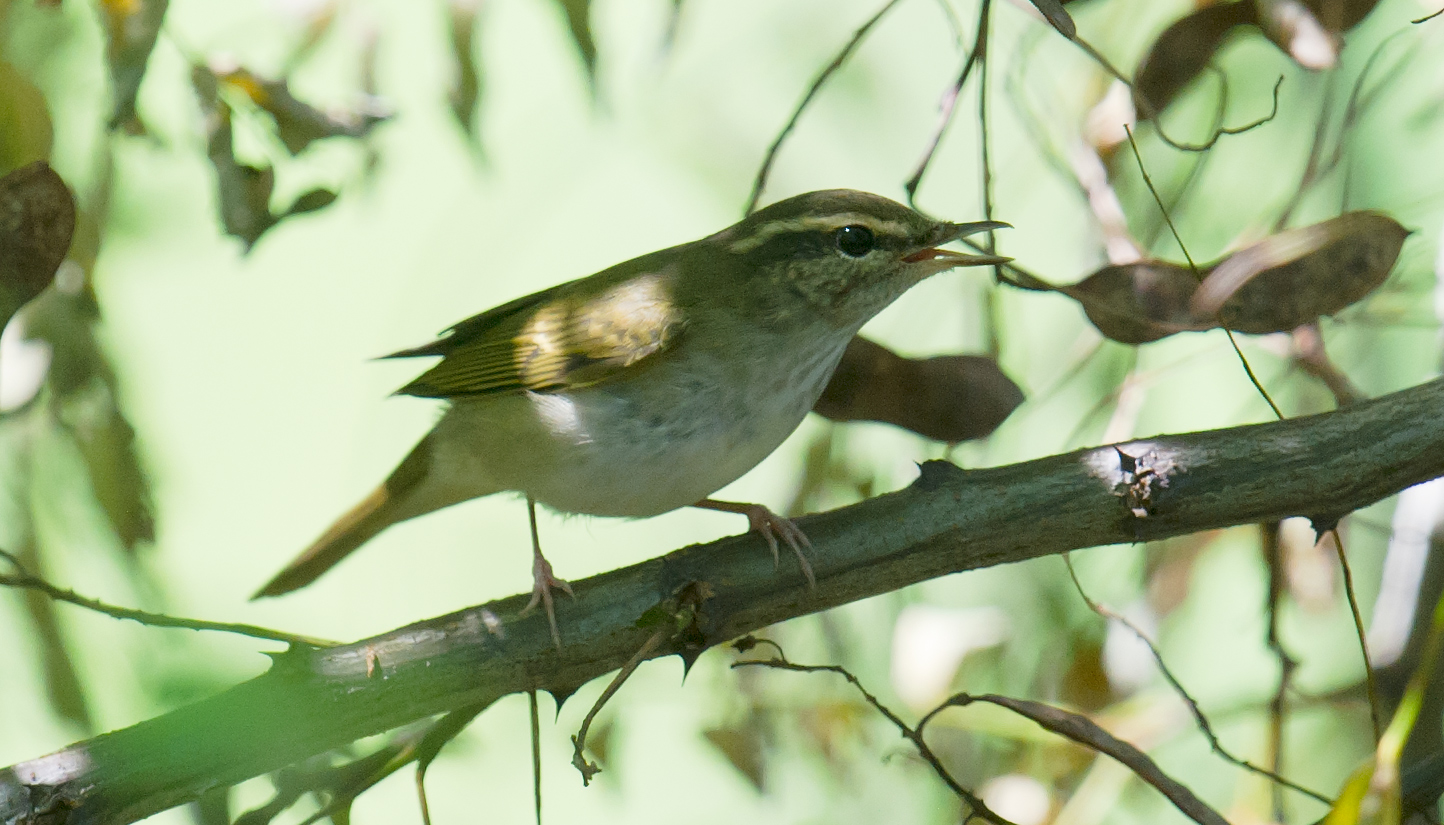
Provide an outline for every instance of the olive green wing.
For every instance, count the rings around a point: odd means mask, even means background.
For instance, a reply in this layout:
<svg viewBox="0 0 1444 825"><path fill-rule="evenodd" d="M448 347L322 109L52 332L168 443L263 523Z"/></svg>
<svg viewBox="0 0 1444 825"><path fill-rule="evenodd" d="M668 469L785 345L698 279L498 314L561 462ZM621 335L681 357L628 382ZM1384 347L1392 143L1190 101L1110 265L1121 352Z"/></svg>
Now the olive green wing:
<svg viewBox="0 0 1444 825"><path fill-rule="evenodd" d="M452 397L518 391L556 391L600 383L673 345L684 328L684 318L674 299L670 276L645 272L624 277L601 274L546 290L508 303L453 326L446 336L428 345L395 353L387 357L442 356L443 360L397 392L426 397Z"/></svg>

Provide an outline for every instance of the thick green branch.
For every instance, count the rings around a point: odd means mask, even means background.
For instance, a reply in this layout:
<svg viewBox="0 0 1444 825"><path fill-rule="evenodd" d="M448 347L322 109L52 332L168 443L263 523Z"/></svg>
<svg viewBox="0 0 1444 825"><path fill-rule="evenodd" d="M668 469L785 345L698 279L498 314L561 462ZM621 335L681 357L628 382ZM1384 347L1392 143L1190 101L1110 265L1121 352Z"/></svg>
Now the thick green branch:
<svg viewBox="0 0 1444 825"><path fill-rule="evenodd" d="M799 521L813 541L817 589L808 591L795 567L776 572L758 538L736 537L679 550L666 556L575 583L577 598L558 612L565 649L554 650L544 616L516 617L526 597L517 595L340 648L292 650L265 674L202 702L0 772L0 823L123 823L196 799L202 792L283 767L300 759L425 717L537 687L563 697L585 682L624 664L667 621L677 629L653 654L695 656L710 646L770 624L957 572L1093 546L1140 541L1302 514L1324 527L1351 511L1444 473L1444 379L1325 415L1239 428L1141 440L987 470L965 471L933 461L910 488Z"/></svg>

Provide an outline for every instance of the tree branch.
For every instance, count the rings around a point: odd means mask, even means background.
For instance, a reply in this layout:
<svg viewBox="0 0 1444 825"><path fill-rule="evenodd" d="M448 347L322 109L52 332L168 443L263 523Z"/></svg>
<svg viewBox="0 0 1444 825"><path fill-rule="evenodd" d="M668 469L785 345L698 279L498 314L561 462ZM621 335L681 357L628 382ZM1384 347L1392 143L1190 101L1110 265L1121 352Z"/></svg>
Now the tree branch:
<svg viewBox="0 0 1444 825"><path fill-rule="evenodd" d="M526 598L521 594L334 649L292 648L266 673L209 699L0 772L0 823L126 823L198 798L201 794L425 717L536 688L564 699L585 682L619 667L669 622L667 637L650 655L679 654L691 662L706 648L762 627L943 575L1093 546L1136 542L1293 516L1309 516L1322 531L1346 514L1444 472L1444 378L1332 413L1247 427L1138 440L992 469L969 471L930 461L910 488L799 521L813 541L817 587L810 591L792 567L777 571L755 537L740 536L692 547L580 582L559 616L564 649L555 651L544 616L516 617Z"/></svg>

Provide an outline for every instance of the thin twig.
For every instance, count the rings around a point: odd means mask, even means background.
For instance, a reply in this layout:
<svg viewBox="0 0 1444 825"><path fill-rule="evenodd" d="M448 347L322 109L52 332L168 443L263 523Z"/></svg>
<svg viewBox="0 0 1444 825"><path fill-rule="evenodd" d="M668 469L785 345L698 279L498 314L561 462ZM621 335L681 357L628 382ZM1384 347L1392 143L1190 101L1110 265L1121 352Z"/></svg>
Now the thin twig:
<svg viewBox="0 0 1444 825"><path fill-rule="evenodd" d="M174 617L162 614L111 605L56 586L30 572L17 557L0 548L0 557L9 562L17 571L12 574L0 574L0 586L36 590L56 600L74 605L118 619L135 621L147 626L223 632L295 645L320 648L338 646L334 642L243 623L231 623Z"/></svg>
<svg viewBox="0 0 1444 825"><path fill-rule="evenodd" d="M922 158L905 185L909 205L916 207L916 193L925 174L952 119L959 94L978 61L985 59L986 41L991 4L991 0L982 0L978 20L978 29L972 46L955 81L945 93L941 102L938 120L930 140Z"/></svg>
<svg viewBox="0 0 1444 825"><path fill-rule="evenodd" d="M1186 152L1202 152L1212 148L1223 136L1240 134L1250 131L1271 121L1277 116L1279 105L1279 92L1285 77L1279 76L1272 91L1272 105L1270 113L1247 124L1237 127L1217 128L1203 144L1192 144L1178 141L1170 137L1163 128L1160 120L1161 114L1148 100L1136 94L1132 96L1135 103L1147 118L1153 121L1159 139L1172 148ZM1070 40L1102 67L1109 75L1123 83L1132 91L1135 85L1095 48L1080 36Z"/></svg>
<svg viewBox="0 0 1444 825"><path fill-rule="evenodd" d="M1062 557L1077 592L1091 611L1108 620L1117 622L1128 630L1147 647L1163 677L1188 708L1200 732L1205 736L1213 752L1228 762L1332 807L1333 800L1326 796L1292 781L1274 772L1234 755L1224 748L1208 720L1197 703L1167 666L1159 650L1143 631L1124 616L1093 600L1086 592L1071 561L1071 553L1064 553Z"/></svg>
<svg viewBox="0 0 1444 825"><path fill-rule="evenodd" d="M652 634L625 665L621 668L587 713L576 735L572 736L574 747L573 764L582 775L584 785L589 784L591 778L602 769L598 766L585 760L584 749L588 730L598 712L636 669L669 634L670 628L662 627Z"/></svg>
<svg viewBox="0 0 1444 825"><path fill-rule="evenodd" d="M1283 759L1285 715L1287 711L1286 698L1297 663L1283 647L1279 631L1279 606L1285 590L1281 540L1278 521L1261 524L1263 549L1269 577L1266 609L1268 616L1267 645L1280 662L1280 675L1277 689L1269 704L1270 722L1269 733L1272 771L1281 771ZM1272 798L1274 822L1286 822L1282 794L1274 786Z"/></svg>
<svg viewBox="0 0 1444 825"><path fill-rule="evenodd" d="M1160 209L1164 218L1190 269L1198 280L1202 281L1203 276L1188 250L1161 199L1143 163L1132 129L1125 124L1125 132L1144 182ZM1284 416L1281 411L1257 377L1240 348L1232 331L1221 327L1240 361L1247 376L1279 420L1283 420Z"/></svg>
<svg viewBox="0 0 1444 825"><path fill-rule="evenodd" d="M757 175L744 214L751 214L756 208L767 181L772 166L781 145L794 129L802 114L827 80L837 71L860 44L867 34L900 0L890 0L858 29L854 33L851 39L815 79L783 128L770 146Z"/></svg>
<svg viewBox="0 0 1444 825"><path fill-rule="evenodd" d="M923 738L922 727L932 717L930 713L916 728L911 727L862 686L859 680L845 668L835 665L807 665L795 664L780 655L768 660L746 660L732 663L731 668L762 667L808 673L828 672L840 675L856 688L866 702L898 728L903 737L913 744L920 756L949 788L971 808L968 819L977 816L1000 825L1014 825L1010 821L994 812L977 796L965 788L950 774L937 755L928 747Z"/></svg>
<svg viewBox="0 0 1444 825"><path fill-rule="evenodd" d="M542 825L542 766L540 750L540 727L539 710L537 690L533 689L528 692L530 716L530 728L532 751L532 760L535 814L537 825Z"/></svg>
<svg viewBox="0 0 1444 825"><path fill-rule="evenodd" d="M1335 542L1336 550L1342 573L1344 589L1351 613L1364 665L1366 690L1369 703L1371 720L1375 743L1382 737L1381 703L1377 681L1367 642L1367 635L1354 585L1351 567L1347 559L1340 533L1336 527L1329 531Z"/></svg>

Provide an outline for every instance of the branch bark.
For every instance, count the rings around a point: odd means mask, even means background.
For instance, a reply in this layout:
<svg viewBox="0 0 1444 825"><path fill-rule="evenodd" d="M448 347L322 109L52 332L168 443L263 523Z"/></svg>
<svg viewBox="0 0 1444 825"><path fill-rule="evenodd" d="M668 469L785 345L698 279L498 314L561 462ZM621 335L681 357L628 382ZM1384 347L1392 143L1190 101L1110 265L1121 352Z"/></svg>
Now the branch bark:
<svg viewBox="0 0 1444 825"><path fill-rule="evenodd" d="M0 823L127 823L372 734L457 708L490 703L509 693L543 688L562 701L583 683L622 665L668 622L667 639L651 656L680 654L690 662L709 647L777 622L952 573L1095 546L1136 542L1293 516L1309 516L1321 530L1348 513L1444 472L1444 378L1335 412L1267 424L1132 441L998 468L969 471L930 461L910 488L798 521L813 541L817 588L808 591L795 568L776 570L755 537L741 536L685 548L646 562L574 583L577 598L558 611L564 650L555 651L544 616L516 617L526 598L521 594L333 649L291 648L264 674L209 699L0 772Z"/></svg>

